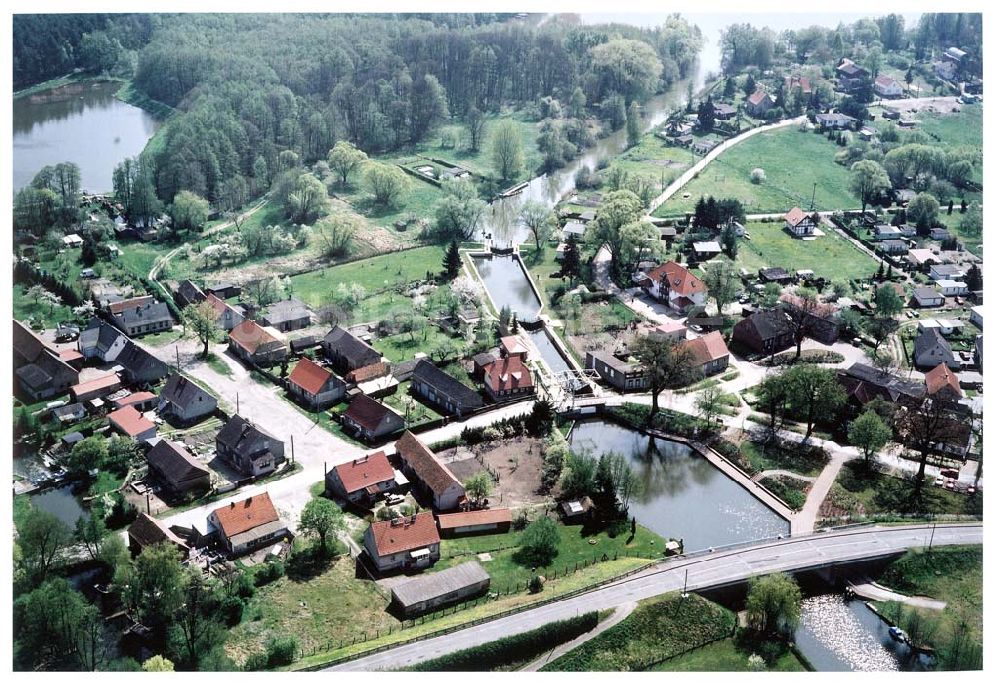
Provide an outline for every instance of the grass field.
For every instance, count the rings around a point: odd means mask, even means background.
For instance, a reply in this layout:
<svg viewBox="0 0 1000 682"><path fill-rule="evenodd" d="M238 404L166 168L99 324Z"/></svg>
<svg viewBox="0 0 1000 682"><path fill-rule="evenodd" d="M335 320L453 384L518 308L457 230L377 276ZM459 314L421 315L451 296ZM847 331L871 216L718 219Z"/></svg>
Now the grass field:
<svg viewBox="0 0 1000 682"><path fill-rule="evenodd" d="M983 233L975 234L964 230L960 227L960 223L963 217L957 205L950 216L945 212L940 213L939 218L949 229L964 245L967 250L981 257L983 256Z"/></svg>
<svg viewBox="0 0 1000 682"><path fill-rule="evenodd" d="M310 305L320 305L329 300L329 294L341 283L362 285L369 294L386 290L394 286L426 279L428 273L435 274L442 270L443 246L427 246L383 255L326 268L294 276L291 280L295 295Z"/></svg>
<svg viewBox="0 0 1000 682"><path fill-rule="evenodd" d="M385 358L393 362L399 362L414 359L414 354L421 351L427 353L429 349L433 349L440 346L449 348L449 357L460 357L465 345L462 338L454 337L441 330L437 325L427 324L425 332L416 332L412 336L408 333L379 338L372 343L373 347L382 352Z"/></svg>
<svg viewBox="0 0 1000 682"><path fill-rule="evenodd" d="M740 649L733 639L725 639L707 645L648 668L649 671L674 672L747 672L748 653ZM807 670L791 651L785 651L767 670L771 672L804 672Z"/></svg>
<svg viewBox="0 0 1000 682"><path fill-rule="evenodd" d="M542 668L545 671L617 671L642 670L662 660L732 633L737 618L731 611L693 594L687 598L675 593L641 602L637 609L623 621Z"/></svg>
<svg viewBox="0 0 1000 682"><path fill-rule="evenodd" d="M13 318L24 321L31 317L37 322L41 322L45 328L53 328L60 322L74 319L72 309L65 305L51 305L43 300L36 303L35 300L25 295L26 289L24 285L13 285Z"/></svg>
<svg viewBox="0 0 1000 682"><path fill-rule="evenodd" d="M939 613L903 606L898 617L905 625L907 619L915 616L937 622L936 628L929 638L939 655L938 669L975 669L977 648L981 666L983 638L983 554L982 546L952 546L935 548L931 552L912 550L889 566L879 579L880 583L904 594L926 596L947 602L946 608ZM879 607L885 613L892 613L894 605L884 604ZM961 656L964 649L968 658Z"/></svg>
<svg viewBox="0 0 1000 682"><path fill-rule="evenodd" d="M614 158L607 169L600 171L601 175L606 177L612 168L618 167L634 176L642 177L652 181L660 192L664 189L699 158L688 149L670 145L660 138L652 134L645 134L637 145L628 149Z"/></svg>
<svg viewBox="0 0 1000 682"><path fill-rule="evenodd" d="M849 169L834 162L834 156L841 148L823 135L799 131L797 127L791 126L754 135L710 162L701 173L654 212L659 217L680 215L693 211L695 203L703 195L740 199L748 214L785 212L797 204L805 209L810 206L815 185L815 208L819 210L849 209L861 205L849 190ZM757 167L765 169L766 181L758 186L750 183L750 171Z"/></svg>
<svg viewBox="0 0 1000 682"><path fill-rule="evenodd" d="M755 273L762 267L782 267L791 272L802 269L812 269L817 276L829 279L858 279L870 277L878 268L875 260L858 250L849 242L834 232L832 228L822 227L823 236L810 241L795 238L785 231L783 222L762 223L753 221L746 226L751 239L741 240L736 262L737 266Z"/></svg>
<svg viewBox="0 0 1000 682"><path fill-rule="evenodd" d="M591 564L595 559L600 562L605 555L612 562L616 554L622 559L627 551L634 557L638 551L645 558L662 555L664 540L654 533L638 525L635 538L628 542L630 534L627 525L617 537L613 538L604 531L588 534L582 527L557 524L560 538L558 555L550 566L538 568L537 572L562 576L578 567ZM475 560L475 555L484 552L489 552L493 560L481 564L492 577L492 589L504 589L515 586L520 583L522 587L534 574L530 568L514 561L521 532L512 531L506 534L442 540L441 547L442 560L435 565L434 570L441 570L469 560ZM498 546L511 548L497 550Z"/></svg>

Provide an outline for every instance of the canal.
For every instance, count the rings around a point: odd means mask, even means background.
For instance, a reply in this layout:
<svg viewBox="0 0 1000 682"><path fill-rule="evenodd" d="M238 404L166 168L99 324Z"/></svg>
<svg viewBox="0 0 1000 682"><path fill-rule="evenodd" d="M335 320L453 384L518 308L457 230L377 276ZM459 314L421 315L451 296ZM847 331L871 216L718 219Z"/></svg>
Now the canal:
<svg viewBox="0 0 1000 682"><path fill-rule="evenodd" d="M122 84L118 82L83 81L15 99L13 103L13 183L15 191L27 186L42 167L68 161L80 166L81 188L89 192L106 192L112 190L112 174L115 166L124 159L138 155L159 126L157 120L144 110L116 99L115 95Z"/></svg>
<svg viewBox="0 0 1000 682"><path fill-rule="evenodd" d="M472 260L498 312L501 308L506 307L521 321L535 321L542 306L519 259L512 255L502 255L494 254L487 256L474 256Z"/></svg>
<svg viewBox="0 0 1000 682"><path fill-rule="evenodd" d="M596 457L605 452L622 453L628 457L632 469L642 481L641 490L633 496L629 511L639 522L665 538L682 538L687 552L742 542L789 535L790 524L686 444L647 436L638 431L601 420L585 420L576 422L569 439L575 452L589 452Z"/></svg>

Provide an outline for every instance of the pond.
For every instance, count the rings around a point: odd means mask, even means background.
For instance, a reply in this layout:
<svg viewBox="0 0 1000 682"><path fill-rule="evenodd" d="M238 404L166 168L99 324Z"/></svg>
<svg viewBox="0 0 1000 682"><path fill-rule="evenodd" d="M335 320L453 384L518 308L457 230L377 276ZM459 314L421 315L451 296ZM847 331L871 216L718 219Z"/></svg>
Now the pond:
<svg viewBox="0 0 1000 682"><path fill-rule="evenodd" d="M16 99L13 103L13 182L15 191L27 186L42 167L68 161L80 166L82 189L89 192L109 192L112 188L112 174L115 166L125 158L138 155L159 126L157 120L145 111L116 99L115 94L122 85L117 82L83 81Z"/></svg>
<svg viewBox="0 0 1000 682"><path fill-rule="evenodd" d="M522 321L537 319L541 307L541 303L528 279L528 275L518 259L509 255L494 255L490 257L474 257L473 262L498 311L505 306Z"/></svg>
<svg viewBox="0 0 1000 682"><path fill-rule="evenodd" d="M921 671L931 669L933 658L924 654L912 655L907 645L893 640L889 634L889 626L867 607L862 600L846 600L842 594L827 594L807 598L802 601L800 624L795 635L796 645L818 672L840 672Z"/></svg>
<svg viewBox="0 0 1000 682"><path fill-rule="evenodd" d="M640 523L664 537L682 538L687 552L742 542L789 535L790 524L686 444L650 437L634 430L601 420L584 420L576 423L571 433L571 446L576 450L589 450L595 457L607 451L625 454L642 482L642 489L631 501L629 512Z"/></svg>
<svg viewBox="0 0 1000 682"><path fill-rule="evenodd" d="M52 488L31 496L30 501L33 506L48 512L54 515L70 528L74 528L77 520L86 516L86 511L72 492L72 486L64 485L56 488Z"/></svg>

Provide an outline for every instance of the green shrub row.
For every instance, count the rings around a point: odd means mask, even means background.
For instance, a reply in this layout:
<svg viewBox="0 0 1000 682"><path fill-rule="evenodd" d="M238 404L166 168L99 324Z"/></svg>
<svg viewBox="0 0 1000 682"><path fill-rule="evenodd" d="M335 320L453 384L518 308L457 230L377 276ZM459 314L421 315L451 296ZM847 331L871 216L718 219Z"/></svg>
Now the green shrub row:
<svg viewBox="0 0 1000 682"><path fill-rule="evenodd" d="M502 638L485 644L448 654L432 660L422 662L408 669L412 671L488 671L500 668L512 669L531 661L547 651L582 634L591 630L598 624L599 616L596 611L568 619L554 622L524 633Z"/></svg>

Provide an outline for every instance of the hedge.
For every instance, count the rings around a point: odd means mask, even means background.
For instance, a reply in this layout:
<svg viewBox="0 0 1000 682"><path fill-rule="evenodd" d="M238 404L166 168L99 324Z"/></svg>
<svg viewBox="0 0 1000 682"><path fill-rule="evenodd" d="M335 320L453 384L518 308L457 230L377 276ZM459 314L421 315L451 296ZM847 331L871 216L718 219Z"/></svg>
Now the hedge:
<svg viewBox="0 0 1000 682"><path fill-rule="evenodd" d="M432 660L422 662L405 670L426 672L437 671L488 671L500 668L517 667L534 659L546 652L591 630L598 624L599 614L595 611L568 619L554 622L524 633L506 637L471 648L451 653Z"/></svg>

